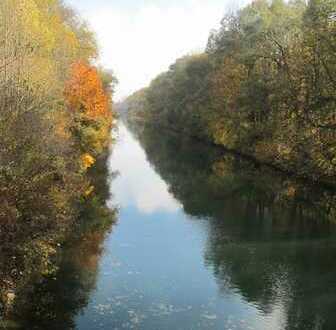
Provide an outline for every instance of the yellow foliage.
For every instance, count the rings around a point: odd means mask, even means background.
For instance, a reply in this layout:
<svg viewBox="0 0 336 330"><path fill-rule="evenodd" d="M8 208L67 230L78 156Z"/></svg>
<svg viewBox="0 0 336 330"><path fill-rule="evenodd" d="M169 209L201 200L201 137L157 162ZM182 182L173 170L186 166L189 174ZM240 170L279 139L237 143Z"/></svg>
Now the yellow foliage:
<svg viewBox="0 0 336 330"><path fill-rule="evenodd" d="M54 113L53 114L53 120L55 123L55 132L58 138L64 140L68 140L72 137L71 136L69 128L69 120L63 112L59 111Z"/></svg>
<svg viewBox="0 0 336 330"><path fill-rule="evenodd" d="M90 154L86 153L87 154L82 155L81 160L81 167L85 170L86 170L92 166L95 162L94 156L93 158Z"/></svg>
<svg viewBox="0 0 336 330"><path fill-rule="evenodd" d="M94 186L90 186L84 193L84 196L87 197L91 195L94 190Z"/></svg>
<svg viewBox="0 0 336 330"><path fill-rule="evenodd" d="M246 67L243 65L230 58L225 58L221 66L216 73L212 79L213 91L213 96L214 100L222 102L226 105L232 110L236 108L236 102L238 97L240 93L242 83L246 80L248 75Z"/></svg>

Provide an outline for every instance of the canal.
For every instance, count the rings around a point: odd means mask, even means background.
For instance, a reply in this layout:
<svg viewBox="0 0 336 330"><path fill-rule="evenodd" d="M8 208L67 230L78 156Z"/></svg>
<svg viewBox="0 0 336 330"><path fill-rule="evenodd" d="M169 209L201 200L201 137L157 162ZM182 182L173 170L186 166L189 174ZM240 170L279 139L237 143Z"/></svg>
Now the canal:
<svg viewBox="0 0 336 330"><path fill-rule="evenodd" d="M68 329L91 330L101 329L182 330L206 329L223 330L314 330L321 329L334 330L336 322L336 229L330 221L335 215L335 198L334 194L256 166L229 154L220 154L201 144L155 130L129 129L120 123L118 138L108 161L110 176L107 188L111 191L108 203L117 221L112 227L107 216L99 207L89 212L90 224L83 234L66 245L56 275L25 285L18 294L16 309L19 324L24 324L26 329Z"/></svg>
<svg viewBox="0 0 336 330"><path fill-rule="evenodd" d="M322 220L324 200L319 193L307 191L283 178L275 179L261 171L257 174L242 165L238 169L250 173L242 174L226 168L236 160L201 159L208 153L203 146L180 146L179 140L159 142L160 136L150 135L141 141L122 124L119 131L119 139L109 160L110 171L118 173L111 185L112 196L111 205L119 207L118 223L104 243L104 251L99 262L99 274L94 292L87 307L76 319L77 329L237 329L332 329L336 321L334 310L336 303L336 279L335 272L336 240L333 226ZM289 198L298 190L294 201ZM215 177L212 168L218 168Z"/></svg>

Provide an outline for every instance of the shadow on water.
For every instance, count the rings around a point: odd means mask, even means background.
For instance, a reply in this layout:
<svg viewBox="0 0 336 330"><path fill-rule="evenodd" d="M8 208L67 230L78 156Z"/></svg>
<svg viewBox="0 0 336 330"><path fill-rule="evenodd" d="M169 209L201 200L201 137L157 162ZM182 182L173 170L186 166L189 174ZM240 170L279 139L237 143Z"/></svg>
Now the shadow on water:
<svg viewBox="0 0 336 330"><path fill-rule="evenodd" d="M106 203L110 198L108 182L107 177L113 178L113 174L108 173L106 156L98 161L90 172L91 181L95 188L93 193L81 208L80 216L71 234L66 239L63 247L59 249L52 259L48 261L48 272L42 273L33 267L35 259L41 257L32 251L24 255L16 256L16 250L8 251L13 259L19 258L24 265L24 272L16 285L15 293L9 293L2 299L3 313L3 318L0 322L0 329L20 328L25 329L75 329L75 319L88 304L90 296L95 288L99 266L99 261L103 251L104 240L111 230L116 218L116 210L107 208ZM6 275L3 271L2 281L5 281Z"/></svg>
<svg viewBox="0 0 336 330"><path fill-rule="evenodd" d="M265 316L272 315L278 317L282 325L281 329L335 329L336 317L334 310L336 303L336 237L335 233L336 207L336 193L273 172L268 168L259 167L233 155L211 150L208 146L174 135L160 133L154 129L134 126L130 128L145 149L148 159L156 171L166 182L172 195L183 205L184 210L195 221L207 220L209 231L204 256L205 266L213 272L220 292L223 295L232 290L242 296L245 301L257 307L261 314Z"/></svg>

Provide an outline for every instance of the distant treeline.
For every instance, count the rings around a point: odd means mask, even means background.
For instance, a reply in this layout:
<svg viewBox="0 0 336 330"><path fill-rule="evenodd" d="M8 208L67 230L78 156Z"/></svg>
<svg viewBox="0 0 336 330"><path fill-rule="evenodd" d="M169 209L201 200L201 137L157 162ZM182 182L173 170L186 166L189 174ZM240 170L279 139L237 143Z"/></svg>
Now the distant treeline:
<svg viewBox="0 0 336 330"><path fill-rule="evenodd" d="M47 274L52 270L51 255L55 254L58 245L74 223L79 210L79 202L95 195L94 188L86 172L105 151L110 141L110 131L112 127L112 95L115 78L109 73L92 65L98 53L94 36L80 17L60 0L0 0L0 7L0 242L1 268L0 312L12 302L14 295L11 290L24 282L32 271Z"/></svg>
<svg viewBox="0 0 336 330"><path fill-rule="evenodd" d="M281 168L318 181L336 182L336 0L293 0L289 1L277 0L256 0L236 13L223 17L220 29L211 32L205 52L201 54L186 56L176 61L168 71L158 76L149 87L138 92L128 98L124 105L131 119L138 119L150 125L165 127L250 155L263 162L271 163Z"/></svg>

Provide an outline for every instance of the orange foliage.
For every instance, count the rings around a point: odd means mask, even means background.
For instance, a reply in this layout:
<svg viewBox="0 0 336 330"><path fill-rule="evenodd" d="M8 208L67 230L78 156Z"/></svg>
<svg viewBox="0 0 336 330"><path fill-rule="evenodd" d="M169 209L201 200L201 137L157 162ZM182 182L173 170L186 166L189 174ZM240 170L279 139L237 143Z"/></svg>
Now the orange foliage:
<svg viewBox="0 0 336 330"><path fill-rule="evenodd" d="M83 112L88 117L92 119L99 117L107 117L111 115L109 108L110 101L103 88L103 85L96 69L83 61L78 61L72 65L70 79L66 85L65 94L68 106L73 111Z"/></svg>

